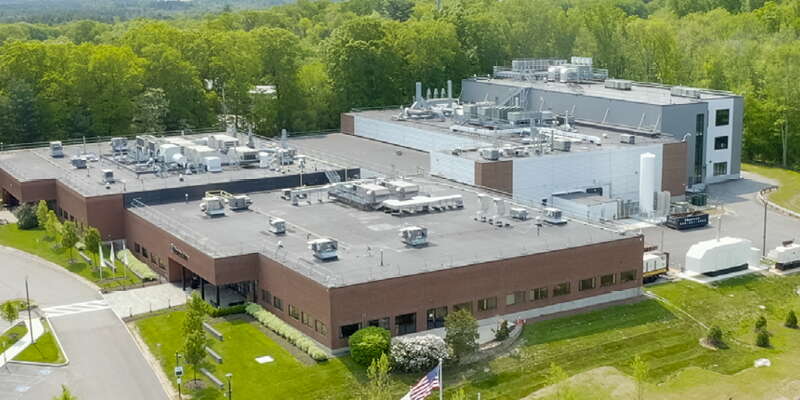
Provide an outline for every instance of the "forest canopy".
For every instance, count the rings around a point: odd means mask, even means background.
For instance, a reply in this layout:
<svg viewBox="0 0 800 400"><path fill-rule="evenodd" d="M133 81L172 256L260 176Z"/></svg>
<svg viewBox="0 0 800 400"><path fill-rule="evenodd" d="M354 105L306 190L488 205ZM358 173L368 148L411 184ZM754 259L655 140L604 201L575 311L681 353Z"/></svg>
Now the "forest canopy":
<svg viewBox="0 0 800 400"><path fill-rule="evenodd" d="M493 65L509 65L512 58L589 56L613 77L734 91L745 98L744 159L800 167L800 88L794 80L800 75L800 1L719 0L442 0L439 10L433 0L302 0L261 10L235 10L198 15L178 14L162 20L142 18L108 23L90 19L75 19L56 24L20 22L0 25L0 142L9 143L89 136L103 136L218 126L221 115L234 116L240 125L251 124L257 133L274 136L283 127L295 132L338 128L339 113L357 107L382 107L409 103L417 80L431 87L443 87L449 78L459 91L460 78L491 73ZM275 87L274 95L252 92L257 84Z"/></svg>

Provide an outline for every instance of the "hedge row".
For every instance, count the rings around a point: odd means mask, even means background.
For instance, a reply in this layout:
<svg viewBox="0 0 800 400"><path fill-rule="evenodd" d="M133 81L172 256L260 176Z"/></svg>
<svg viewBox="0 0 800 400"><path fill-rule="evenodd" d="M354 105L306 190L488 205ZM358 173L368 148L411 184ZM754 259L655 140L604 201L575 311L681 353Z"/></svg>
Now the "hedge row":
<svg viewBox="0 0 800 400"><path fill-rule="evenodd" d="M288 341L298 348L305 352L316 361L323 361L328 359L327 353L316 345L312 340L308 338L302 333L262 307L258 304L250 303L245 307L245 311L257 320L263 325Z"/></svg>
<svg viewBox="0 0 800 400"><path fill-rule="evenodd" d="M246 304L242 304L233 306L217 308L218 307L211 307L209 314L210 316L215 318L235 314L246 313Z"/></svg>
<svg viewBox="0 0 800 400"><path fill-rule="evenodd" d="M158 276L151 268L144 263L140 261L133 255L129 249L125 249L116 253L116 258L125 264L126 256L127 254L127 267L137 276L144 281L157 280Z"/></svg>

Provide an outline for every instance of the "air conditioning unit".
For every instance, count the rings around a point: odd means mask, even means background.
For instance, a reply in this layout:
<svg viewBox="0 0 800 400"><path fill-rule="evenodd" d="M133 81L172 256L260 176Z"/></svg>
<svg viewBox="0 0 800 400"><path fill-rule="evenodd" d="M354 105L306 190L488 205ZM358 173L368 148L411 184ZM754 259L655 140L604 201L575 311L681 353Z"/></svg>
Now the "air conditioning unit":
<svg viewBox="0 0 800 400"><path fill-rule="evenodd" d="M235 195L228 198L227 201L229 208L234 211L239 210L243 210L248 209L252 202L251 198L246 195Z"/></svg>
<svg viewBox="0 0 800 400"><path fill-rule="evenodd" d="M607 79L604 83L605 88L613 89L618 90L632 90L632 86L633 82L629 80L615 79Z"/></svg>
<svg viewBox="0 0 800 400"><path fill-rule="evenodd" d="M565 152L569 152L571 149L571 141L567 140L562 140L556 139L552 141L553 145L553 150L556 150Z"/></svg>
<svg viewBox="0 0 800 400"><path fill-rule="evenodd" d="M73 156L71 159L71 163L75 169L83 169L87 168L87 158L83 156Z"/></svg>
<svg viewBox="0 0 800 400"><path fill-rule="evenodd" d="M51 141L49 144L50 152L52 157L55 158L60 158L64 156L63 150L63 146L61 141Z"/></svg>
<svg viewBox="0 0 800 400"><path fill-rule="evenodd" d="M270 217L269 222L270 227L269 231L277 235L284 234L286 231L286 221L280 218Z"/></svg>
<svg viewBox="0 0 800 400"><path fill-rule="evenodd" d="M113 170L107 169L103 169L102 172L103 182L106 183L112 183L115 181L114 177Z"/></svg>
<svg viewBox="0 0 800 400"><path fill-rule="evenodd" d="M691 98L700 99L701 90L696 88L687 87L681 86L673 86L670 91L672 96L684 97Z"/></svg>
<svg viewBox="0 0 800 400"><path fill-rule="evenodd" d="M527 209L518 207L513 207L509 209L509 214L511 218L519 220L527 220L529 215Z"/></svg>
<svg viewBox="0 0 800 400"><path fill-rule="evenodd" d="M222 198L217 196L209 196L202 199L200 206L201 211L207 215L212 217L215 216L220 216L225 214L224 207L224 202Z"/></svg>
<svg viewBox="0 0 800 400"><path fill-rule="evenodd" d="M480 149L480 156L485 159L491 161L495 161L499 159L500 157L500 150L496 148L483 148L485 149Z"/></svg>
<svg viewBox="0 0 800 400"><path fill-rule="evenodd" d="M110 142L112 150L112 151L116 153L121 152L127 152L128 148L127 147L127 139L123 137L113 137Z"/></svg>
<svg viewBox="0 0 800 400"><path fill-rule="evenodd" d="M621 134L620 139L620 143L629 144L635 144L636 142L636 136L631 134Z"/></svg>
<svg viewBox="0 0 800 400"><path fill-rule="evenodd" d="M315 257L323 261L334 260L338 258L337 252L338 248L338 241L328 238L322 238L320 239L316 239L308 242L309 248L314 256Z"/></svg>
<svg viewBox="0 0 800 400"><path fill-rule="evenodd" d="M426 245L428 242L428 232L427 228L416 226L411 226L400 229L400 236L403 242L411 246L416 247Z"/></svg>
<svg viewBox="0 0 800 400"><path fill-rule="evenodd" d="M552 207L544 208L544 221L550 224L555 225L559 225L566 224L566 220L563 218L561 210Z"/></svg>

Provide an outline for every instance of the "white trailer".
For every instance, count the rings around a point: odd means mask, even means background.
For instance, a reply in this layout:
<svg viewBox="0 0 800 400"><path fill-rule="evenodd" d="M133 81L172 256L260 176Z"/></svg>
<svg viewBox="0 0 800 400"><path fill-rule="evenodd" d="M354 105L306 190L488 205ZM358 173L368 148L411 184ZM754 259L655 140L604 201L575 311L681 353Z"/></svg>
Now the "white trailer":
<svg viewBox="0 0 800 400"><path fill-rule="evenodd" d="M686 254L685 267L688 273L699 275L716 276L744 270L751 266L759 266L760 250L751 246L752 242L746 239L729 237L721 238L699 242L691 246Z"/></svg>

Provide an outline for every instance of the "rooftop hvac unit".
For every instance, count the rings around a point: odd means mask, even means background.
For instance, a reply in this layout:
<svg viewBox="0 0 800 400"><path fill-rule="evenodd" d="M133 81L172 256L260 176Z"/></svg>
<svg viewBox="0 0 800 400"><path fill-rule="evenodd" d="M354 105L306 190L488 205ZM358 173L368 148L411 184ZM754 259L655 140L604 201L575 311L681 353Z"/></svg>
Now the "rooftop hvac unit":
<svg viewBox="0 0 800 400"><path fill-rule="evenodd" d="M222 134L218 134L216 135L210 135L208 138L208 146L221 152L226 153L230 149L239 146L239 140L231 136Z"/></svg>
<svg viewBox="0 0 800 400"><path fill-rule="evenodd" d="M691 98L700 99L701 90L696 88L687 87L681 86L673 86L670 91L672 96L684 97Z"/></svg>
<svg viewBox="0 0 800 400"><path fill-rule="evenodd" d="M60 158L64 156L63 150L63 146L61 141L50 141L49 146L51 157L56 158Z"/></svg>
<svg viewBox="0 0 800 400"><path fill-rule="evenodd" d="M621 134L620 137L620 143L629 144L635 144L636 142L636 136L631 134Z"/></svg>
<svg viewBox="0 0 800 400"><path fill-rule="evenodd" d="M277 235L285 234L286 230L286 221L280 218L270 217L269 220L269 226L270 224L269 231Z"/></svg>
<svg viewBox="0 0 800 400"><path fill-rule="evenodd" d="M162 144L159 146L158 155L159 161L167 163L172 162L174 154L181 154L181 147L176 145L167 143L168 144Z"/></svg>
<svg viewBox="0 0 800 400"><path fill-rule="evenodd" d="M632 81L628 80L616 79L607 79L604 83L605 88L620 90L632 90Z"/></svg>
<svg viewBox="0 0 800 400"><path fill-rule="evenodd" d="M212 172L214 173L218 172L222 172L222 166L220 157L212 156L208 157L204 157L203 164L208 172Z"/></svg>
<svg viewBox="0 0 800 400"><path fill-rule="evenodd" d="M572 83L578 81L578 69L574 67L561 67L559 80L563 83Z"/></svg>
<svg viewBox="0 0 800 400"><path fill-rule="evenodd" d="M529 215L527 209L518 207L513 207L509 209L510 216L511 218L519 220L527 220Z"/></svg>
<svg viewBox="0 0 800 400"><path fill-rule="evenodd" d="M113 152L117 153L122 152L127 152L128 148L127 147L127 139L123 137L112 137L110 143Z"/></svg>
<svg viewBox="0 0 800 400"><path fill-rule="evenodd" d="M500 150L496 148L484 148L479 151L481 157L487 160L491 161L495 161L499 159L500 157Z"/></svg>
<svg viewBox="0 0 800 400"><path fill-rule="evenodd" d="M209 196L203 198L200 205L200 210L209 216L220 216L225 214L224 207L224 203L222 198L217 196Z"/></svg>
<svg viewBox="0 0 800 400"><path fill-rule="evenodd" d="M115 181L114 177L113 170L107 169L103 169L102 171L103 183L112 183Z"/></svg>
<svg viewBox="0 0 800 400"><path fill-rule="evenodd" d="M556 150L565 152L569 152L571 149L571 141L567 140L555 139L552 141L553 145L553 150Z"/></svg>
<svg viewBox="0 0 800 400"><path fill-rule="evenodd" d="M338 241L328 238L320 238L308 242L309 248L314 256L315 257L323 261L330 260L334 260L338 258L337 252L338 248Z"/></svg>
<svg viewBox="0 0 800 400"><path fill-rule="evenodd" d="M593 64L593 60L592 57L580 57L572 56L570 62L571 64L583 66L590 66L590 68Z"/></svg>
<svg viewBox="0 0 800 400"><path fill-rule="evenodd" d="M566 224L566 220L563 218L561 210L552 207L544 208L544 221L550 224L555 225L559 225Z"/></svg>
<svg viewBox="0 0 800 400"><path fill-rule="evenodd" d="M427 228L416 226L411 226L400 229L400 236L403 242L411 246L416 247L426 245L428 242L428 232Z"/></svg>
<svg viewBox="0 0 800 400"><path fill-rule="evenodd" d="M250 197L246 195L235 195L226 199L229 208L234 211L239 210L243 210L248 209L251 204L253 203Z"/></svg>
<svg viewBox="0 0 800 400"><path fill-rule="evenodd" d="M73 167L77 169L83 169L87 168L87 158L84 156L73 156L70 161Z"/></svg>

